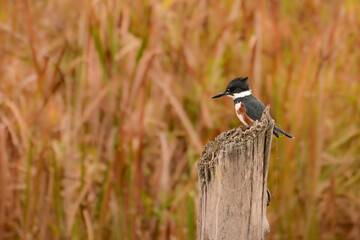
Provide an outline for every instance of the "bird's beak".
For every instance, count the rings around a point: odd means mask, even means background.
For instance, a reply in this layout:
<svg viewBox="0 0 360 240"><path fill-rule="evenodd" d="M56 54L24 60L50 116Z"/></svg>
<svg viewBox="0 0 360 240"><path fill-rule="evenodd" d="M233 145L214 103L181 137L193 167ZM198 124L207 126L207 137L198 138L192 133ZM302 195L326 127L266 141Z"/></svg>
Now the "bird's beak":
<svg viewBox="0 0 360 240"><path fill-rule="evenodd" d="M217 98L228 95L228 92L224 91L224 92L218 94L212 97L212 99Z"/></svg>

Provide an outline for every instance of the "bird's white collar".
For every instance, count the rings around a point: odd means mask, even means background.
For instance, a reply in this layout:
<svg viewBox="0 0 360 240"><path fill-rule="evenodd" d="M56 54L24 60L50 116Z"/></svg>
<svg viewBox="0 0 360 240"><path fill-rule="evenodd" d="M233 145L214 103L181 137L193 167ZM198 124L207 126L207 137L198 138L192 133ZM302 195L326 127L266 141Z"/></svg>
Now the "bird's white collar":
<svg viewBox="0 0 360 240"><path fill-rule="evenodd" d="M246 90L248 91L244 91L239 93L235 93L232 95L227 95L233 99L245 97L251 95L251 90Z"/></svg>

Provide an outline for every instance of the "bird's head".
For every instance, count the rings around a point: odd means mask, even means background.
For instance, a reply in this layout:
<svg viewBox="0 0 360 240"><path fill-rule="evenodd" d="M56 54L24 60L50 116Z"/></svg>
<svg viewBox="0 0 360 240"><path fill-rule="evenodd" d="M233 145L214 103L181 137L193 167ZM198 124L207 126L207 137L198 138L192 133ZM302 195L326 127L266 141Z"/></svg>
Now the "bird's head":
<svg viewBox="0 0 360 240"><path fill-rule="evenodd" d="M225 91L214 96L211 98L218 98L223 96L227 96L232 98L234 99L238 97L242 97L247 96L251 94L251 91L247 80L249 79L246 77L244 78L237 78L231 81L226 88L226 90Z"/></svg>

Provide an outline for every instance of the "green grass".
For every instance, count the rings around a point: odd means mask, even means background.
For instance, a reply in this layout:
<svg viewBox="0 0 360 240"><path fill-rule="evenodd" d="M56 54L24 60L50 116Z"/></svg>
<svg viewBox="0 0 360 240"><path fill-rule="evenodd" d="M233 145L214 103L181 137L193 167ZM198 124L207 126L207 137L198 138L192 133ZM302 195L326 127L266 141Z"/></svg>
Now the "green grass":
<svg viewBox="0 0 360 240"><path fill-rule="evenodd" d="M221 91L231 79L240 76L248 76L255 95L271 106L272 115L279 125L296 136L296 140L276 139L273 145L269 175L269 186L273 196L268 212L271 229L269 239L358 239L360 212L360 174L360 81L359 21L360 5L355 1L258 1L185 1L18 1L5 0L0 3L0 238L13 239L196 239L197 162L206 143L220 133L240 124L233 111L230 98L214 101L209 98Z"/></svg>

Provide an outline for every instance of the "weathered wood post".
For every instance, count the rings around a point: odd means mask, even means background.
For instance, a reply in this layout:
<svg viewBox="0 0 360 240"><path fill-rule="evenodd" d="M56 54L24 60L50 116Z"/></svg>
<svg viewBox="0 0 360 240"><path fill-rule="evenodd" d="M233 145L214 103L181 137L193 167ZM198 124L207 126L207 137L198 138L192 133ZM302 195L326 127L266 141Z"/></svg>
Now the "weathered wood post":
<svg viewBox="0 0 360 240"><path fill-rule="evenodd" d="M214 141L207 144L198 164L199 186L199 204L197 222L197 240L252 240L265 239L270 230L269 224L266 217L266 210L268 198L267 191L268 161L269 163L273 126L274 128L274 121L270 117L268 106L264 112L260 122L256 121L250 129L243 131L240 127L221 134Z"/></svg>

